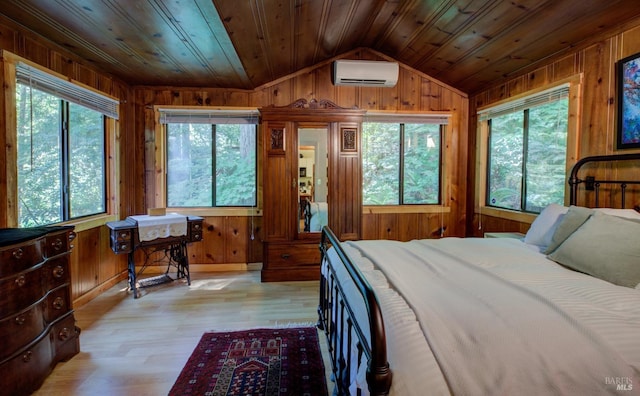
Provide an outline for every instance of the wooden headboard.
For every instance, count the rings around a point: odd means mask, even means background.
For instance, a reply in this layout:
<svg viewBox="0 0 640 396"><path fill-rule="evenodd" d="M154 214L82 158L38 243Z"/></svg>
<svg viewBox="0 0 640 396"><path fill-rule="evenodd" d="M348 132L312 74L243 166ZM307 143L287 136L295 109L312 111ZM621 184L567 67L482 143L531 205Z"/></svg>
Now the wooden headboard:
<svg viewBox="0 0 640 396"><path fill-rule="evenodd" d="M599 207L600 189L603 186L616 186L620 188L621 196L621 208L626 208L626 199L627 187L630 185L640 185L640 171L636 172L639 176L636 180L609 180L597 178L593 176L586 175L581 178L578 176L582 167L586 164L598 163L603 164L610 164L616 162L624 163L630 161L636 161L637 168L640 168L640 153L632 153L630 154L608 155L586 157L578 161L572 169L568 182L570 186L570 205L577 205L578 191L580 184L584 185L584 190L589 191L594 191L595 195L595 207ZM635 202L632 207L640 212L640 202Z"/></svg>

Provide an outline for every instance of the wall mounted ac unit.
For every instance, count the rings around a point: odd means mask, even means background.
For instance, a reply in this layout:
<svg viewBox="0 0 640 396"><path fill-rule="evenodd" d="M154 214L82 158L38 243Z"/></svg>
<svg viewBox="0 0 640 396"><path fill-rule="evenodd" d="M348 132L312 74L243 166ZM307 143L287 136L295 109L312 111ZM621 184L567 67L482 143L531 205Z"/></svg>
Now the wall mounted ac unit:
<svg viewBox="0 0 640 396"><path fill-rule="evenodd" d="M354 60L336 60L333 65L333 75L332 73L333 84L337 86L358 86L381 87L392 87L396 85L398 79L399 69L399 63L382 61Z"/></svg>

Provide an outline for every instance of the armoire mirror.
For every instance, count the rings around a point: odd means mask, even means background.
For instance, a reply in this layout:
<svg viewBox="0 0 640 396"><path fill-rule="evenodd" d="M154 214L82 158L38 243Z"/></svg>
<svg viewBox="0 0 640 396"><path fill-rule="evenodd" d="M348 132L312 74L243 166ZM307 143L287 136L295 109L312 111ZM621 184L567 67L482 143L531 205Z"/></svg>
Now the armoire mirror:
<svg viewBox="0 0 640 396"><path fill-rule="evenodd" d="M304 233L320 232L323 226L328 224L328 132L326 127L298 127L297 131L298 139L298 175L298 233Z"/></svg>

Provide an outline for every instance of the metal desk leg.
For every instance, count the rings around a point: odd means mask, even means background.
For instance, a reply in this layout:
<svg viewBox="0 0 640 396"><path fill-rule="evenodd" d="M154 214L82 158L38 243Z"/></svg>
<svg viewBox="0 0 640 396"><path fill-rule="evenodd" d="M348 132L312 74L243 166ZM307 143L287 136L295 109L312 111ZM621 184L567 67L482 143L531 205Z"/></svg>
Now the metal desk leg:
<svg viewBox="0 0 640 396"><path fill-rule="evenodd" d="M187 242L183 241L178 244L173 245L171 248L171 255L170 259L176 264L177 272L177 278L186 278L189 286L191 284L190 279L189 265L188 261Z"/></svg>
<svg viewBox="0 0 640 396"><path fill-rule="evenodd" d="M128 271L129 287L133 294L136 300L139 296L136 284L137 280L136 279L136 270L135 265L134 254L135 250L128 253Z"/></svg>

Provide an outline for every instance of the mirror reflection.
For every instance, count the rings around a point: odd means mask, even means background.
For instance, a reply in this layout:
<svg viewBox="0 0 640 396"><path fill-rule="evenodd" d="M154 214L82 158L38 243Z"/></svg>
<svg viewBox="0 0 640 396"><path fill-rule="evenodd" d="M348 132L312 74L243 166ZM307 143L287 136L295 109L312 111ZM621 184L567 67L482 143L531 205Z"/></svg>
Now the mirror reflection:
<svg viewBox="0 0 640 396"><path fill-rule="evenodd" d="M328 189L327 134L327 128L299 128L298 132L299 156L298 160L299 176L298 180L299 222L299 232L320 232L323 226L328 224L328 207L327 203Z"/></svg>

